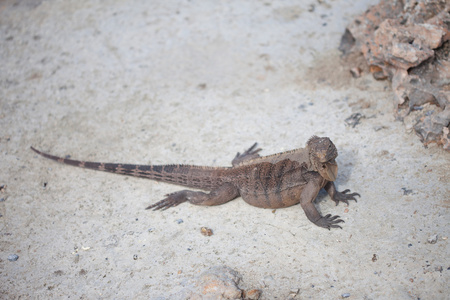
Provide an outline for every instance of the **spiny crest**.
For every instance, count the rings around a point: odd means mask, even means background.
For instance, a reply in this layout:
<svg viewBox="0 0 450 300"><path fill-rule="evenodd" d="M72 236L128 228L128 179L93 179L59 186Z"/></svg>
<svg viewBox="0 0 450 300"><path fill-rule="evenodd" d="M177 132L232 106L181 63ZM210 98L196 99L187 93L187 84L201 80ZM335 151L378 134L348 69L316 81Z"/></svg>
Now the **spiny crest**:
<svg viewBox="0 0 450 300"><path fill-rule="evenodd" d="M307 146L309 150L309 154L317 160L321 162L326 162L336 158L338 154L335 146L332 142L328 137L319 137L314 135L307 141Z"/></svg>

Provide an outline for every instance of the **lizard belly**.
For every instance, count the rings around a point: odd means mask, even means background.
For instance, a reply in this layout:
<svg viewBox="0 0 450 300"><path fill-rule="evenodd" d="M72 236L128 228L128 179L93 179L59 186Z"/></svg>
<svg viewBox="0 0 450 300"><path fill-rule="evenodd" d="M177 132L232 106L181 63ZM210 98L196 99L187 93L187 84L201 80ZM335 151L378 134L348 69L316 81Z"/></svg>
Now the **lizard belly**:
<svg viewBox="0 0 450 300"><path fill-rule="evenodd" d="M294 187L282 190L281 191L276 189L266 190L263 192L257 192L241 191L241 196L244 201L253 206L264 208L282 208L291 206L299 203L301 193L304 187L303 185Z"/></svg>

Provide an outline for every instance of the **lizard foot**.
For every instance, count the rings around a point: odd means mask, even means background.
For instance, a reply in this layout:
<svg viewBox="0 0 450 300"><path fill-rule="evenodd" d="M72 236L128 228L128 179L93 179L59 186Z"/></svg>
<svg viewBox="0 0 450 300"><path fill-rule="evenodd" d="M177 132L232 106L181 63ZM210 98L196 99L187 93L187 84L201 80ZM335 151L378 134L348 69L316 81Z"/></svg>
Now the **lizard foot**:
<svg viewBox="0 0 450 300"><path fill-rule="evenodd" d="M326 216L322 217L314 223L318 226L321 227L326 228L329 230L332 228L341 228L342 230L342 227L336 224L343 222L342 223L346 222L344 220L340 219L339 220L340 216L331 216L331 214L327 214Z"/></svg>
<svg viewBox="0 0 450 300"><path fill-rule="evenodd" d="M355 197L356 196L362 197L359 195L361 194L355 193L346 194L351 191L348 189L347 189L342 192L337 192L333 195L332 200L338 205L340 201L346 203L347 205L349 204L348 200L355 200L356 203L357 201Z"/></svg>
<svg viewBox="0 0 450 300"><path fill-rule="evenodd" d="M146 209L151 209L155 211L158 210L165 210L169 208L174 207L184 202L188 201L188 192L190 192L191 191L184 190L165 195L167 197L166 198L158 202L147 207Z"/></svg>
<svg viewBox="0 0 450 300"><path fill-rule="evenodd" d="M255 149L257 145L257 143L254 143L250 148L241 154L240 152L237 153L235 157L232 161L232 165L234 166L246 160L248 160L260 157L261 156L257 153L263 149L259 148Z"/></svg>

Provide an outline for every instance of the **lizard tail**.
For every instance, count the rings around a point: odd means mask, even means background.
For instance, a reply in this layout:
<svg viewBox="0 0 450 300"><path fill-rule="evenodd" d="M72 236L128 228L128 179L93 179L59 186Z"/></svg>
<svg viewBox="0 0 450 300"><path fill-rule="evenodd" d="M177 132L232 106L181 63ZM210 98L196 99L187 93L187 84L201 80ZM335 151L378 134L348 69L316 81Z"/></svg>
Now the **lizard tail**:
<svg viewBox="0 0 450 300"><path fill-rule="evenodd" d="M144 178L194 188L206 190L211 190L222 184L225 173L230 168L224 167L211 167L173 164L171 165L145 165L127 164L111 163L93 162L74 160L60 157L45 153L31 147L32 150L43 157L65 164L83 168L108 172L118 174Z"/></svg>

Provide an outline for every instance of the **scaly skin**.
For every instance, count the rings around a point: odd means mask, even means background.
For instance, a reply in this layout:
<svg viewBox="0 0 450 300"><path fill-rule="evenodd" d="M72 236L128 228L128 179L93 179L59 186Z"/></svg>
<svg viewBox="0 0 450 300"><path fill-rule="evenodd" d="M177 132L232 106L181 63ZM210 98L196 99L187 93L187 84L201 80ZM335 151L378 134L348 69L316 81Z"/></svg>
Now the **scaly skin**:
<svg viewBox="0 0 450 300"><path fill-rule="evenodd" d="M156 210L165 210L185 202L197 205L211 206L225 203L241 196L243 200L254 206L265 208L281 208L290 206L300 203L308 219L318 226L325 228L343 228L337 224L345 222L338 216L320 215L313 203L320 189L324 188L336 203L343 202L348 204L348 200L355 200L359 193L338 192L333 182L336 178L338 169L335 160L337 156L337 149L329 138L313 136L307 143L307 147L263 157L257 153L262 149L256 149L256 143L242 154L238 153L232 162L232 167L208 167L188 165L142 165L88 162L62 158L41 152L32 147L33 151L47 158L66 164L79 167L150 179L208 191L208 193L198 191L184 190L167 195L164 199L146 208Z"/></svg>

